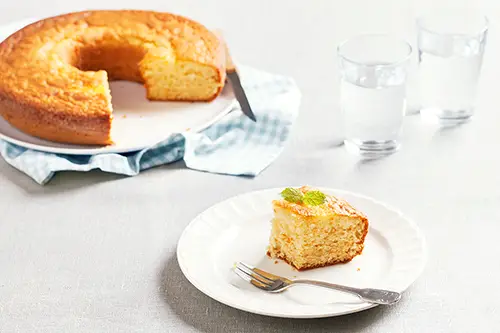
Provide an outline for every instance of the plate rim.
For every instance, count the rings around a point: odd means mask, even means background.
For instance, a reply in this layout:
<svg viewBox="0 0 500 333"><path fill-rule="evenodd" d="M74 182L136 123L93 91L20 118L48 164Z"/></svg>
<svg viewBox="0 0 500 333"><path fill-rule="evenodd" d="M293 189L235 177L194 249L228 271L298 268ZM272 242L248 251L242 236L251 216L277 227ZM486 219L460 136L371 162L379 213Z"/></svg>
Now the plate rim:
<svg viewBox="0 0 500 333"><path fill-rule="evenodd" d="M88 155L111 154L116 154L136 152L142 150L153 147L161 141L151 145L141 145L125 148L115 148L112 146L97 146L94 148L79 148L79 146L86 146L74 144L75 147L52 147L41 144L31 143L17 139L5 134L0 131L0 140L28 149L49 153L72 155ZM201 132L214 124L232 111L237 107L237 102L234 96L223 108L221 108L215 116L199 125L191 128L189 132L194 133ZM39 21L47 17L30 17L26 18L10 21L0 25L0 31L4 29L13 29L18 26L22 27ZM49 141L55 144L71 145L72 144L60 143L40 138L21 131L23 134L38 140L42 140ZM184 130L177 132L169 132L165 133L165 141L170 136L177 133L184 134ZM10 126L19 131L19 130L11 125L5 118L0 115L1 118ZM9 37L14 31L5 37Z"/></svg>
<svg viewBox="0 0 500 333"><path fill-rule="evenodd" d="M0 130L0 139L12 144L28 149L49 153L72 155L88 155L111 154L118 154L135 152L149 148L152 148L156 145L161 142L161 141L154 144L145 146L141 145L125 148L113 148L113 146L96 146L96 148L75 148L51 147L27 142L16 139L4 134ZM236 100L233 100L220 110L218 114L208 121L194 128L190 129L189 133L198 133L206 129L214 124L235 109L235 104ZM167 132L165 136L165 141L170 136L177 133L181 134L187 131L180 131L178 132ZM43 141L44 139L33 136L23 132L23 134ZM10 126L10 124L0 114L0 118Z"/></svg>
<svg viewBox="0 0 500 333"><path fill-rule="evenodd" d="M194 277L190 275L185 265L180 258L180 252L187 233L197 219L215 206L222 205L230 201L246 195L257 194L262 192L275 191L279 191L286 187L293 187L297 188L303 185L274 187L269 187L252 190L237 194L218 201L198 213L188 224L184 229L179 237L176 249L176 255L179 266L185 278L199 291L205 295L220 303L233 308L250 313L271 317L282 318L309 319L335 317L364 311L380 305L361 302L362 306L344 311L330 312L326 311L320 314L291 315L266 312L249 308L241 304L236 304L203 288ZM423 233L416 223L412 219L395 207L372 197L361 193L343 189L320 186L308 185L322 191L326 191L334 193L342 193L358 197L372 202L396 213L404 219L415 233L420 241L422 250L420 264L415 268L415 273L410 282L398 292L404 292L414 284L422 274L426 266L428 259L428 254L427 241Z"/></svg>

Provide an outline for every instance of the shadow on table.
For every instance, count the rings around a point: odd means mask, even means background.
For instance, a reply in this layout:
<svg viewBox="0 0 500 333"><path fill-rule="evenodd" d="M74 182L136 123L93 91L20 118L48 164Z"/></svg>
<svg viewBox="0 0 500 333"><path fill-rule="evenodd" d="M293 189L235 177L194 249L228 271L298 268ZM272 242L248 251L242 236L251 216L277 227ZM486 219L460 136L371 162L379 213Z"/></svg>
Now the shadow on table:
<svg viewBox="0 0 500 333"><path fill-rule="evenodd" d="M180 269L176 256L174 255L167 261L159 278L159 284L160 296L176 315L187 324L203 332L239 332L243 333L274 332L354 332L371 325L388 313L394 310L395 305L391 309L380 306L361 312L339 317L320 319L291 319L267 317L249 313L229 307L210 298L198 290L187 281Z"/></svg>
<svg viewBox="0 0 500 333"><path fill-rule="evenodd" d="M63 171L57 172L53 178L45 185L40 185L27 175L13 167L9 165L4 161L0 160L1 163L6 165L0 165L0 178L4 178L19 187L27 193L34 195L45 194L55 192L70 192L77 189L92 185L130 178L130 176L105 172L97 169L86 172L70 171ZM133 177L139 177L143 174L151 172L155 172L168 170L185 169L186 167L184 161L180 160L169 164L158 166L144 171Z"/></svg>
<svg viewBox="0 0 500 333"><path fill-rule="evenodd" d="M349 161L355 161L355 165L373 164L379 161L382 161L390 158L393 154L384 155L371 157L365 157L359 156L350 152L346 150L344 142L342 139L337 139L330 141L325 141L319 142L315 145L315 149L311 149L307 154L318 156L324 156L324 154L328 154L334 152L338 154L338 158Z"/></svg>
<svg viewBox="0 0 500 333"><path fill-rule="evenodd" d="M462 133L459 131L467 127L470 123L470 121L466 122L449 125L445 126L441 126L435 125L436 128L434 133L433 138L442 138L451 136L456 135Z"/></svg>

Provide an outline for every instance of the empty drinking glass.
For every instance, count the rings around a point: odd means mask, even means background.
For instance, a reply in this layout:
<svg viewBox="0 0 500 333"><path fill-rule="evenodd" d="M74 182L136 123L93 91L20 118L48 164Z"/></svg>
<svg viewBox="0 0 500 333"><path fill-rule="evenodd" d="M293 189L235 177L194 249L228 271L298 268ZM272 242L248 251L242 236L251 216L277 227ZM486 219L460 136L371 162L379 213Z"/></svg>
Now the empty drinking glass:
<svg viewBox="0 0 500 333"><path fill-rule="evenodd" d="M350 151L366 157L376 157L386 155L397 151L400 146L400 135L406 107L406 83L409 61L412 50L411 46L405 41L386 35L359 35L342 43L338 48L338 54L341 78L340 87L340 97L346 148Z"/></svg>
<svg viewBox="0 0 500 333"><path fill-rule="evenodd" d="M444 125L451 125L467 121L474 113L478 82L480 74L488 29L488 21L486 17L473 12L447 11L448 12L435 13L422 16L417 20L419 63L418 69L421 112L422 116L429 117Z"/></svg>

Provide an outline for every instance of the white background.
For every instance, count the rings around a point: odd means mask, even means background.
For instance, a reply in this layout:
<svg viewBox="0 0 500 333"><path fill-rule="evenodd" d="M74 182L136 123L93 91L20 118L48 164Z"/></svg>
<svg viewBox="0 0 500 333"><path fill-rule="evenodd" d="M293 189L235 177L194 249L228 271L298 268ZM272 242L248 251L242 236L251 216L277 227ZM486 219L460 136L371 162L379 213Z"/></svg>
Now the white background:
<svg viewBox="0 0 500 333"><path fill-rule="evenodd" d="M498 74L500 1L325 0L297 1L202 1L170 0L112 1L0 0L0 25L18 19L92 8L142 8L172 11L224 30L235 57L244 64L294 77L303 93L303 101L292 139L279 159L255 179L216 175L186 170L181 163L153 169L131 179L97 172L60 174L44 188L0 160L0 332L292 332L498 332L500 325L499 307L500 255L500 174L500 127ZM347 189L369 195L399 208L417 222L427 238L430 257L425 271L399 304L390 308L378 308L350 316L320 320L284 320L251 315L219 304L199 292L186 281L179 270L174 251L179 236L183 229L200 211L221 200L242 192L297 183ZM338 42L360 32L388 32L414 41L414 19L420 10L449 4L484 10L492 21L483 72L476 119L467 125L447 130L440 130L415 116L406 117L402 150L389 158L363 164L339 146L338 91L335 49Z"/></svg>

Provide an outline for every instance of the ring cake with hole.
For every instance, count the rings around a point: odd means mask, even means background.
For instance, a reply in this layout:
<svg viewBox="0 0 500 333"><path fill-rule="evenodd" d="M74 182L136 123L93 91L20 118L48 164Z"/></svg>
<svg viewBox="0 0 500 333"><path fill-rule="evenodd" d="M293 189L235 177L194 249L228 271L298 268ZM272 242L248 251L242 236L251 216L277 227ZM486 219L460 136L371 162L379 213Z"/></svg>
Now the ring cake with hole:
<svg viewBox="0 0 500 333"><path fill-rule="evenodd" d="M71 13L49 18L31 24L14 33L0 44L0 113L11 125L28 134L47 140L64 143L99 145L112 145L111 128L113 120L111 98L108 80L126 80L144 84L148 100L173 101L192 101L209 102L220 94L225 82L225 64L224 47L216 35L197 22L174 14L149 11L127 10L99 10Z"/></svg>

